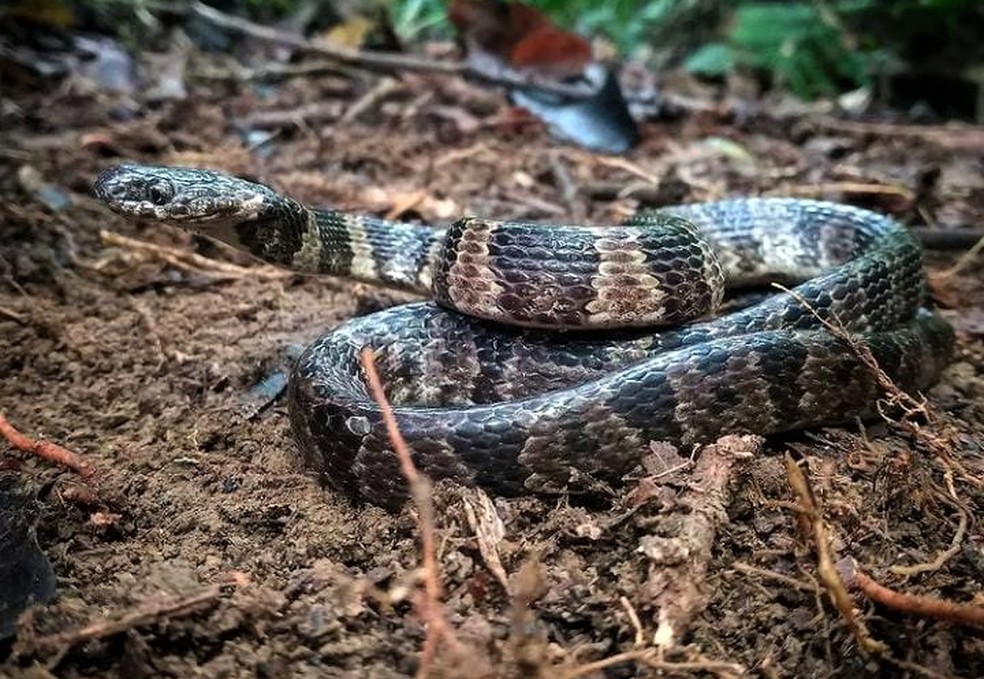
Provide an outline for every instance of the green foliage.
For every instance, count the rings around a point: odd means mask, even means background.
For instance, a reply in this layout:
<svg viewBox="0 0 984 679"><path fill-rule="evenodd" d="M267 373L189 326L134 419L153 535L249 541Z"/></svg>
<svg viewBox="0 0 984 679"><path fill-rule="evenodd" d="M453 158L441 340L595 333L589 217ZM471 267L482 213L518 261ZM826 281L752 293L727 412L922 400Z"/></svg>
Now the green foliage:
<svg viewBox="0 0 984 679"><path fill-rule="evenodd" d="M952 44L962 21L980 18L975 0L846 0L783 2L759 2L741 2L735 12L725 41L706 45L690 56L685 65L698 73L720 75L735 67L746 67L769 73L777 83L806 98L829 95L868 83L872 77L889 68L898 68L908 60L925 61L928 57L939 58Z"/></svg>
<svg viewBox="0 0 984 679"><path fill-rule="evenodd" d="M977 0L795 0L791 1L743 0L733 4L714 0L526 0L552 17L557 23L586 35L606 35L627 55L646 47L650 53L670 52L681 58L685 66L697 74L718 76L736 69L755 70L803 97L827 96L868 83L877 74L906 63L920 64L929 58L948 57L965 64L982 59L980 36L983 12ZM409 38L420 34L451 36L445 16L446 0L398 0L392 5L397 31Z"/></svg>
<svg viewBox="0 0 984 679"><path fill-rule="evenodd" d="M440 0L401 0L393 5L392 11L394 27L398 34L405 37L412 37L423 31L437 27L439 31L449 35L451 30L446 17L446 3Z"/></svg>
<svg viewBox="0 0 984 679"><path fill-rule="evenodd" d="M595 0L526 0L527 4L536 7L551 17L557 24L587 36L603 35L610 39L625 53L630 53L651 42L661 26L670 25L675 17L708 4L708 0L608 0L602 3ZM452 30L446 19L447 0L398 0L391 5L396 31L405 37L413 37L425 30L433 35L451 36Z"/></svg>
<svg viewBox="0 0 984 679"><path fill-rule="evenodd" d="M686 58L684 65L691 72L702 75L713 76L723 75L731 71L735 66L735 54L731 47L719 42L713 42L705 45L697 49Z"/></svg>
<svg viewBox="0 0 984 679"><path fill-rule="evenodd" d="M865 82L867 54L849 44L849 37L833 13L822 11L817 3L803 2L779 3L749 3L741 5L736 11L727 44L714 43L697 50L684 65L700 73L721 75L736 66L750 67L771 73L778 83L807 98L838 93L844 84L855 85Z"/></svg>
<svg viewBox="0 0 984 679"><path fill-rule="evenodd" d="M677 0L651 0L645 3L634 0L612 0L605 2L550 0L532 2L548 14L560 25L569 27L583 35L605 35L623 51L628 53L647 43L651 32L658 25L669 20L671 15L683 5L693 3Z"/></svg>

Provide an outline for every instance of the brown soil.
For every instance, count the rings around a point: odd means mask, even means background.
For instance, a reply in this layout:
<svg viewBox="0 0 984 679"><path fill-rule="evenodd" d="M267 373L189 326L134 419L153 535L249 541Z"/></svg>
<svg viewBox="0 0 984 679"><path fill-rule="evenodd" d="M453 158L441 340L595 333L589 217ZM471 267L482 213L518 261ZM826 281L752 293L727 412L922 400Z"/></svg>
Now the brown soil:
<svg viewBox="0 0 984 679"><path fill-rule="evenodd" d="M543 129L501 107L498 95L451 80L414 76L350 123L336 119L364 90L338 78L294 79L265 96L250 86L197 86L189 99L129 113L122 102L73 91L8 93L0 102L0 409L17 428L77 450L105 473L94 504L80 504L78 482L72 473L1 446L4 467L16 467L41 504L38 536L58 575L59 599L29 612L1 673L64 676L406 676L417 671L425 630L416 611L419 528L412 510L392 515L325 490L297 463L282 401L269 402L250 389L286 364L295 348L351 317L406 300L398 295L340 281L293 277L265 280L245 257L171 229L123 222L85 196L98 169L125 160L202 165L257 177L305 201L439 222L467 213L540 220L582 219L609 224L638 209L636 199L596 200L589 189L603 183L630 186L655 176L665 202L777 191L841 199L887 211L910 223L984 224L984 183L979 151L941 136L831 130L811 119L756 118L742 125L709 113L644 126L645 142L623 161L601 158L552 141ZM954 363L928 398L936 417L917 439L884 422L807 432L768 443L755 458L737 460L714 490L723 512L694 523L694 478L689 468L625 485L604 501L555 496L492 499L505 536L492 542L511 585L507 595L463 507L482 501L455 488L438 486L436 521L447 617L463 650L439 645L434 671L452 676L536 676L575 671L578 665L651 645L663 612L690 627L667 657L677 674L733 674L732 663L764 676L984 675L984 636L979 629L901 613L851 592L858 615L893 658L865 652L821 585L815 552L797 523L782 453L792 449L802 455L832 538L835 559L853 558L867 574L898 591L968 604L980 594L984 573L980 525L984 402L984 292L980 258L934 287L959 335ZM297 110L314 101L330 120L281 126L268 142L250 147L231 124L248 113ZM217 274L102 240L100 230L249 267L247 274ZM591 676L642 676L656 671L626 660ZM78 637L79 630L141 613L110 633ZM938 275L956 262L956 254L930 253L928 269ZM931 562L946 553L938 566L903 578L891 568ZM61 208L43 202L52 191L72 198ZM953 459L948 463L929 445L934 439ZM845 185L879 183L882 192Z"/></svg>

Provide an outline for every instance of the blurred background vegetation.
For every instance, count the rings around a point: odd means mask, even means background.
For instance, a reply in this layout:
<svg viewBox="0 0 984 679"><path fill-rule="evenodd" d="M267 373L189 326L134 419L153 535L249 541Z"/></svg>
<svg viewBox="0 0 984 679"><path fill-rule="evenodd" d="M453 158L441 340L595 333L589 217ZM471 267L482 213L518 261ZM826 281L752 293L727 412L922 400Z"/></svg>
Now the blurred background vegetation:
<svg viewBox="0 0 984 679"><path fill-rule="evenodd" d="M907 71L944 70L959 72L984 63L984 4L977 0L841 0L724 2L715 0L528 0L528 4L541 8L562 25L587 36L606 36L626 55L644 54L655 60L657 66L680 61L690 71L707 76L723 76L736 69L756 71L804 98L827 96L872 83L878 77ZM451 34L445 18L445 0L399 0L392 5L396 32L408 37L422 34L447 36Z"/></svg>
<svg viewBox="0 0 984 679"><path fill-rule="evenodd" d="M551 16L557 23L589 37L606 39L624 56L640 57L655 68L678 65L701 77L722 78L735 71L753 75L766 85L784 88L805 99L828 96L887 81L914 76L924 92L934 79L948 78L971 83L984 103L984 4L978 0L802 0L798 1L640 0L526 0ZM446 0L207 0L213 7L263 23L285 22L302 15L309 33L344 19L354 11L387 12L397 35L406 42L430 39L451 39L454 33L446 18ZM0 0L0 15L70 16L89 24L94 19L131 43L144 44L141 29L152 27L161 14L179 14L182 3L163 0Z"/></svg>

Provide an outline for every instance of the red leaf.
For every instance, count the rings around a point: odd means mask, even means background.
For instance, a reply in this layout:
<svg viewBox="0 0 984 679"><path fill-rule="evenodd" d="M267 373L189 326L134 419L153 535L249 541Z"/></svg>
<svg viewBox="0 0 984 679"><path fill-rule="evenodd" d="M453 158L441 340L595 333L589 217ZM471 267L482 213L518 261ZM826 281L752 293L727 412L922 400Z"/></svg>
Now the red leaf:
<svg viewBox="0 0 984 679"><path fill-rule="evenodd" d="M591 46L584 38L559 28L544 14L535 8L518 3L491 2L478 0L453 0L448 9L449 18L470 50L476 50L491 56L504 65L555 77L564 77L579 74L592 57Z"/></svg>

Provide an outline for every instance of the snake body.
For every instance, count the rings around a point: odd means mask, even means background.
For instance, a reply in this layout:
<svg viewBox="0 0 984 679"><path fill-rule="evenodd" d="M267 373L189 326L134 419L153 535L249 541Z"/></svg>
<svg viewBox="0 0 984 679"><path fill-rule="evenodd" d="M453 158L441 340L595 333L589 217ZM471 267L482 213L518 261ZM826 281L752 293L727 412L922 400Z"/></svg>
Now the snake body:
<svg viewBox="0 0 984 679"><path fill-rule="evenodd" d="M400 428L421 472L510 494L524 490L573 490L603 487L636 468L652 440L692 447L728 433L768 434L840 422L871 414L883 389L862 356L867 354L902 390L922 390L937 380L952 351L952 328L925 305L925 279L920 248L904 227L886 216L842 204L799 199L749 198L663 208L615 227L546 226L465 218L444 230L305 206L265 186L207 170L126 165L102 172L93 192L122 215L160 220L228 242L271 263L302 271L354 278L433 297L354 319L317 339L297 360L287 388L292 431L306 462L336 488L379 504L397 506L407 493L378 406L369 394L358 357L363 347L372 347ZM710 316L723 288L741 288L775 279L799 284L727 315ZM820 319L835 321L850 335L850 342L829 332Z"/></svg>

